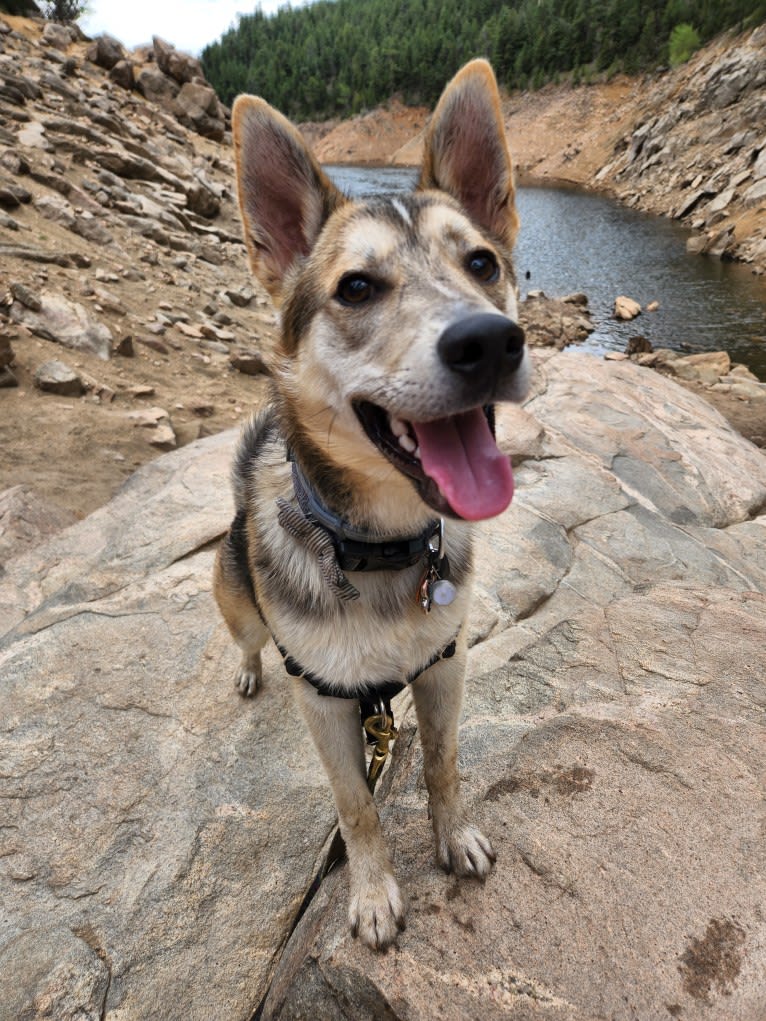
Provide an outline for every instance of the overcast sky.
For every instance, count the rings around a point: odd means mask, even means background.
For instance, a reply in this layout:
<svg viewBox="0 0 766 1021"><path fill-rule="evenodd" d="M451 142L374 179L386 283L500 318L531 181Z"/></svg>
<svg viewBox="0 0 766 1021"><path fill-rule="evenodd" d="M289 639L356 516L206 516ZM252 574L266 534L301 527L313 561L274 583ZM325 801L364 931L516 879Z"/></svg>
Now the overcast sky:
<svg viewBox="0 0 766 1021"><path fill-rule="evenodd" d="M84 32L91 36L107 32L129 48L151 42L152 35L158 35L178 49L197 55L205 45L218 39L234 23L238 13L251 13L257 5L257 0L158 0L86 0L87 13L78 22ZM268 13L284 5L285 0L262 0L261 7ZM293 0L292 6L300 6L300 1Z"/></svg>

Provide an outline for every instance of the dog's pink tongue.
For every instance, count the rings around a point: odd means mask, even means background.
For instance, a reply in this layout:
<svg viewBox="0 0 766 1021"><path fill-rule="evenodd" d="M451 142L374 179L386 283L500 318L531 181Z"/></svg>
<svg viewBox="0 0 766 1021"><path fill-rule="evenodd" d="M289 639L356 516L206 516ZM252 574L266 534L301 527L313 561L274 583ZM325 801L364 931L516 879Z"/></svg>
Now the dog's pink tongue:
<svg viewBox="0 0 766 1021"><path fill-rule="evenodd" d="M419 444L421 461L424 472L436 482L453 511L466 520L479 520L497 515L507 508L511 501L514 489L513 478L509 459L498 450L483 410L477 409L430 422L412 424Z"/></svg>

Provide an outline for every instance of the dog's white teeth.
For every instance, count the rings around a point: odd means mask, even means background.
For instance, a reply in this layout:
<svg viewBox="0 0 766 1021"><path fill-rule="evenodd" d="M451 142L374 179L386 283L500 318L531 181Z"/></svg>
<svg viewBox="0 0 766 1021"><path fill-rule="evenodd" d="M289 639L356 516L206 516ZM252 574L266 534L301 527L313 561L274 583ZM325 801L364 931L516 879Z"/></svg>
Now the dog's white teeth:
<svg viewBox="0 0 766 1021"><path fill-rule="evenodd" d="M391 433L398 438L406 436L408 433L408 428L406 423L402 420L392 416L390 419L390 423Z"/></svg>
<svg viewBox="0 0 766 1021"><path fill-rule="evenodd" d="M408 453L413 454L417 448L417 445L410 435L406 433L403 435L398 435L398 444Z"/></svg>
<svg viewBox="0 0 766 1021"><path fill-rule="evenodd" d="M420 461L420 457L421 458L419 445L418 444L413 452L413 456Z"/></svg>

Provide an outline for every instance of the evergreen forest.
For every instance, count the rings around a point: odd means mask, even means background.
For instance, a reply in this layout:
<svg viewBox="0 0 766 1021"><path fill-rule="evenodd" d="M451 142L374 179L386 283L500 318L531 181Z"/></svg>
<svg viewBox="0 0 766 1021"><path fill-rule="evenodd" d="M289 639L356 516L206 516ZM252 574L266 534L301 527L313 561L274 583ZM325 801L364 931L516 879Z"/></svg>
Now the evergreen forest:
<svg viewBox="0 0 766 1021"><path fill-rule="evenodd" d="M744 29L766 20L766 0L515 0L509 4L488 0L320 0L303 7L286 6L269 16L257 7L253 13L239 16L238 23L201 53L205 74L226 104L242 91L261 95L291 117L301 120L346 116L374 107L394 96L411 105L433 105L446 81L466 60L483 55L492 61L500 83L508 89L536 87L565 78L576 84L621 72L634 73L688 57L692 49L727 28Z"/></svg>

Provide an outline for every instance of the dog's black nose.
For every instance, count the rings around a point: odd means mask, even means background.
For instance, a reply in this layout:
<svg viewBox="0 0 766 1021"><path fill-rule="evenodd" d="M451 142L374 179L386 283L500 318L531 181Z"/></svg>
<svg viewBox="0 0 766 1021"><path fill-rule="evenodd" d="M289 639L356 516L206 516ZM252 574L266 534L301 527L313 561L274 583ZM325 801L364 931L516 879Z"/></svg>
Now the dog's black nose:
<svg viewBox="0 0 766 1021"><path fill-rule="evenodd" d="M525 335L521 327L503 315L491 313L482 313L469 316L450 325L439 338L437 349L442 362L452 371L475 380L506 376L518 370L523 358Z"/></svg>

